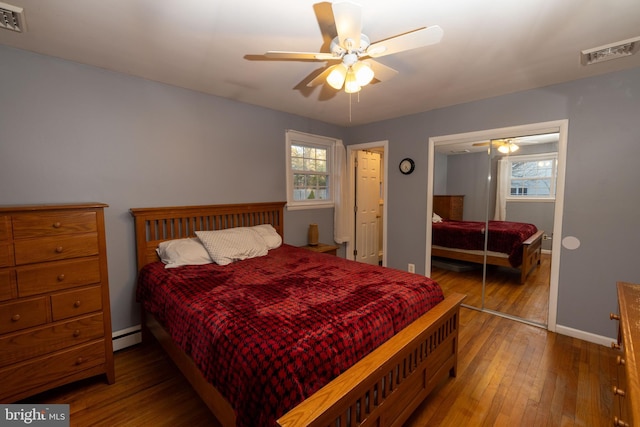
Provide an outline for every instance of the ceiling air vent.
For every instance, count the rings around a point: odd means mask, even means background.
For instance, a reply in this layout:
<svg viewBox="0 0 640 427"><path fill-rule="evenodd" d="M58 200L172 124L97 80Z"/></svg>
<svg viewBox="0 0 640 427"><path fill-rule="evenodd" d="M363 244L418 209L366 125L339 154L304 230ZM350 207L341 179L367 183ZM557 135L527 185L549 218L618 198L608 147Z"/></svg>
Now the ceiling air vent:
<svg viewBox="0 0 640 427"><path fill-rule="evenodd" d="M640 49L640 37L629 39L599 47L582 51L581 52L581 61L583 65L588 65L615 59L633 55Z"/></svg>
<svg viewBox="0 0 640 427"><path fill-rule="evenodd" d="M0 28L2 28L18 32L24 32L26 29L26 24L24 18L23 8L18 7L4 3L0 2Z"/></svg>

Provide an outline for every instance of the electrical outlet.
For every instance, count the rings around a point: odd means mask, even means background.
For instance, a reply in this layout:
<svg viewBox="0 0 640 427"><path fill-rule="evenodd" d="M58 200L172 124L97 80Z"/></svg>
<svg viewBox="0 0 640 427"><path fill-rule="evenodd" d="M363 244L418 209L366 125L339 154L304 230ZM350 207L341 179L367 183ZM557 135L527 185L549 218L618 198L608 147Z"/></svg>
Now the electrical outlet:
<svg viewBox="0 0 640 427"><path fill-rule="evenodd" d="M409 263L408 266L408 272L413 273L415 273L415 264Z"/></svg>

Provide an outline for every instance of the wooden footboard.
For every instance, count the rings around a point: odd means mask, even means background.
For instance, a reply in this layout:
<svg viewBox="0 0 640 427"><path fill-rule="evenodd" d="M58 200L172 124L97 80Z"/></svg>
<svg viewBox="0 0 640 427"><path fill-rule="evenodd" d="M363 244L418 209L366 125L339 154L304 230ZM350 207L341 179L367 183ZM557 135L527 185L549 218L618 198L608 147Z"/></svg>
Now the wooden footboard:
<svg viewBox="0 0 640 427"><path fill-rule="evenodd" d="M523 243L523 260L521 268L521 283L525 283L526 279L531 271L540 265L541 258L543 230L539 230Z"/></svg>
<svg viewBox="0 0 640 427"><path fill-rule="evenodd" d="M539 230L523 243L523 262L519 268L521 273L520 280L521 285L525 283L529 275L536 267L540 265L541 257L543 231ZM485 256L482 254L472 253L468 251L462 251L451 248L436 247L432 247L432 256L458 260L482 264L485 262ZM492 265L508 267L512 267L506 255L502 257L489 255L486 256L486 263Z"/></svg>
<svg viewBox="0 0 640 427"><path fill-rule="evenodd" d="M459 323L459 308L464 296L459 294L452 294L439 304L327 385L278 420L281 427L306 426L401 426L438 383L448 376L456 376Z"/></svg>
<svg viewBox="0 0 640 427"><path fill-rule="evenodd" d="M460 305L465 296L460 294L452 294L424 315L408 326L345 372L280 418L277 423L282 427L305 426L337 426L401 426L433 389L445 378L456 376L458 347ZM153 316L145 315L146 340L150 333L155 337L201 398L224 427L235 427L236 416L230 404L202 375L190 357L183 353Z"/></svg>

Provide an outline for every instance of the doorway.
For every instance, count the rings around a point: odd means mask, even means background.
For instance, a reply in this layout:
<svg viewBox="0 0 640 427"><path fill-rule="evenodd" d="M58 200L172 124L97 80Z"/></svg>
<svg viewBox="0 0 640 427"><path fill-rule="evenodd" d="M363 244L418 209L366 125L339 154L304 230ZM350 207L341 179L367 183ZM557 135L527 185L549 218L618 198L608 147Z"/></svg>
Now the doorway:
<svg viewBox="0 0 640 427"><path fill-rule="evenodd" d="M387 210L385 200L387 193L387 158L385 154L388 148L388 141L375 142L351 145L347 146L347 159L349 183L349 207L345 214L352 216L350 223L350 238L346 246L346 258L352 260L385 266L387 262L386 250Z"/></svg>
<svg viewBox="0 0 640 427"><path fill-rule="evenodd" d="M457 178L455 170L448 172L441 167L443 152L455 153L467 172L475 170L476 176L464 186L452 185L458 197L468 194L469 204L464 206L464 221L486 222L487 233L482 239L485 243L472 263L476 271L460 273L459 282L475 275L477 282L473 285L474 293L470 307L546 328L555 331L557 302L563 203L564 199L564 178L568 121L563 120L430 138L429 142L427 206L426 269L430 276L434 267L437 271L439 259L432 257L432 242L434 203L434 195L446 193L451 189L441 182L448 174ZM518 137L556 134L557 168L555 180L555 196L551 204L546 203L551 225L545 224L539 228L548 229L544 244L551 249L544 251L543 260L548 278L533 277L545 269L538 267L524 282L509 283L510 268L497 267L488 261L489 252L487 244L491 230L490 221L495 219L496 201L496 179L498 159L512 154L502 154L494 147L495 141L506 141ZM509 285L523 295L534 290L533 283L543 281L548 285L545 289L546 318L529 319L524 315L510 313L508 299L496 304L494 293L505 294ZM534 204L529 204L526 210L533 211ZM496 285L495 280L503 281ZM481 159L474 161L474 156Z"/></svg>

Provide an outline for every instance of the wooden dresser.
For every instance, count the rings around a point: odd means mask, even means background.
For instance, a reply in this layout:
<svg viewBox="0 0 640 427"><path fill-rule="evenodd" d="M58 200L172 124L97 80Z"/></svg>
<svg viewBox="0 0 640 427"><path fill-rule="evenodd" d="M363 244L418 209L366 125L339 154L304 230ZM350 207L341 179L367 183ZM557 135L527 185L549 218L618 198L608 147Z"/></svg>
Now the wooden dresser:
<svg viewBox="0 0 640 427"><path fill-rule="evenodd" d="M90 204L41 205L0 207L0 385L0 403L9 403L57 386L104 373L109 384L115 381L113 358L104 218L105 203Z"/></svg>
<svg viewBox="0 0 640 427"><path fill-rule="evenodd" d="M444 219L457 220L463 220L464 195L435 195L433 198L433 212L437 214Z"/></svg>
<svg viewBox="0 0 640 427"><path fill-rule="evenodd" d="M613 387L614 399L613 403L615 416L613 426L640 426L640 285L622 282L618 282L617 287L620 315L611 314L611 318L619 321L618 343L614 343L613 347L620 349L622 353L618 358L618 384Z"/></svg>

